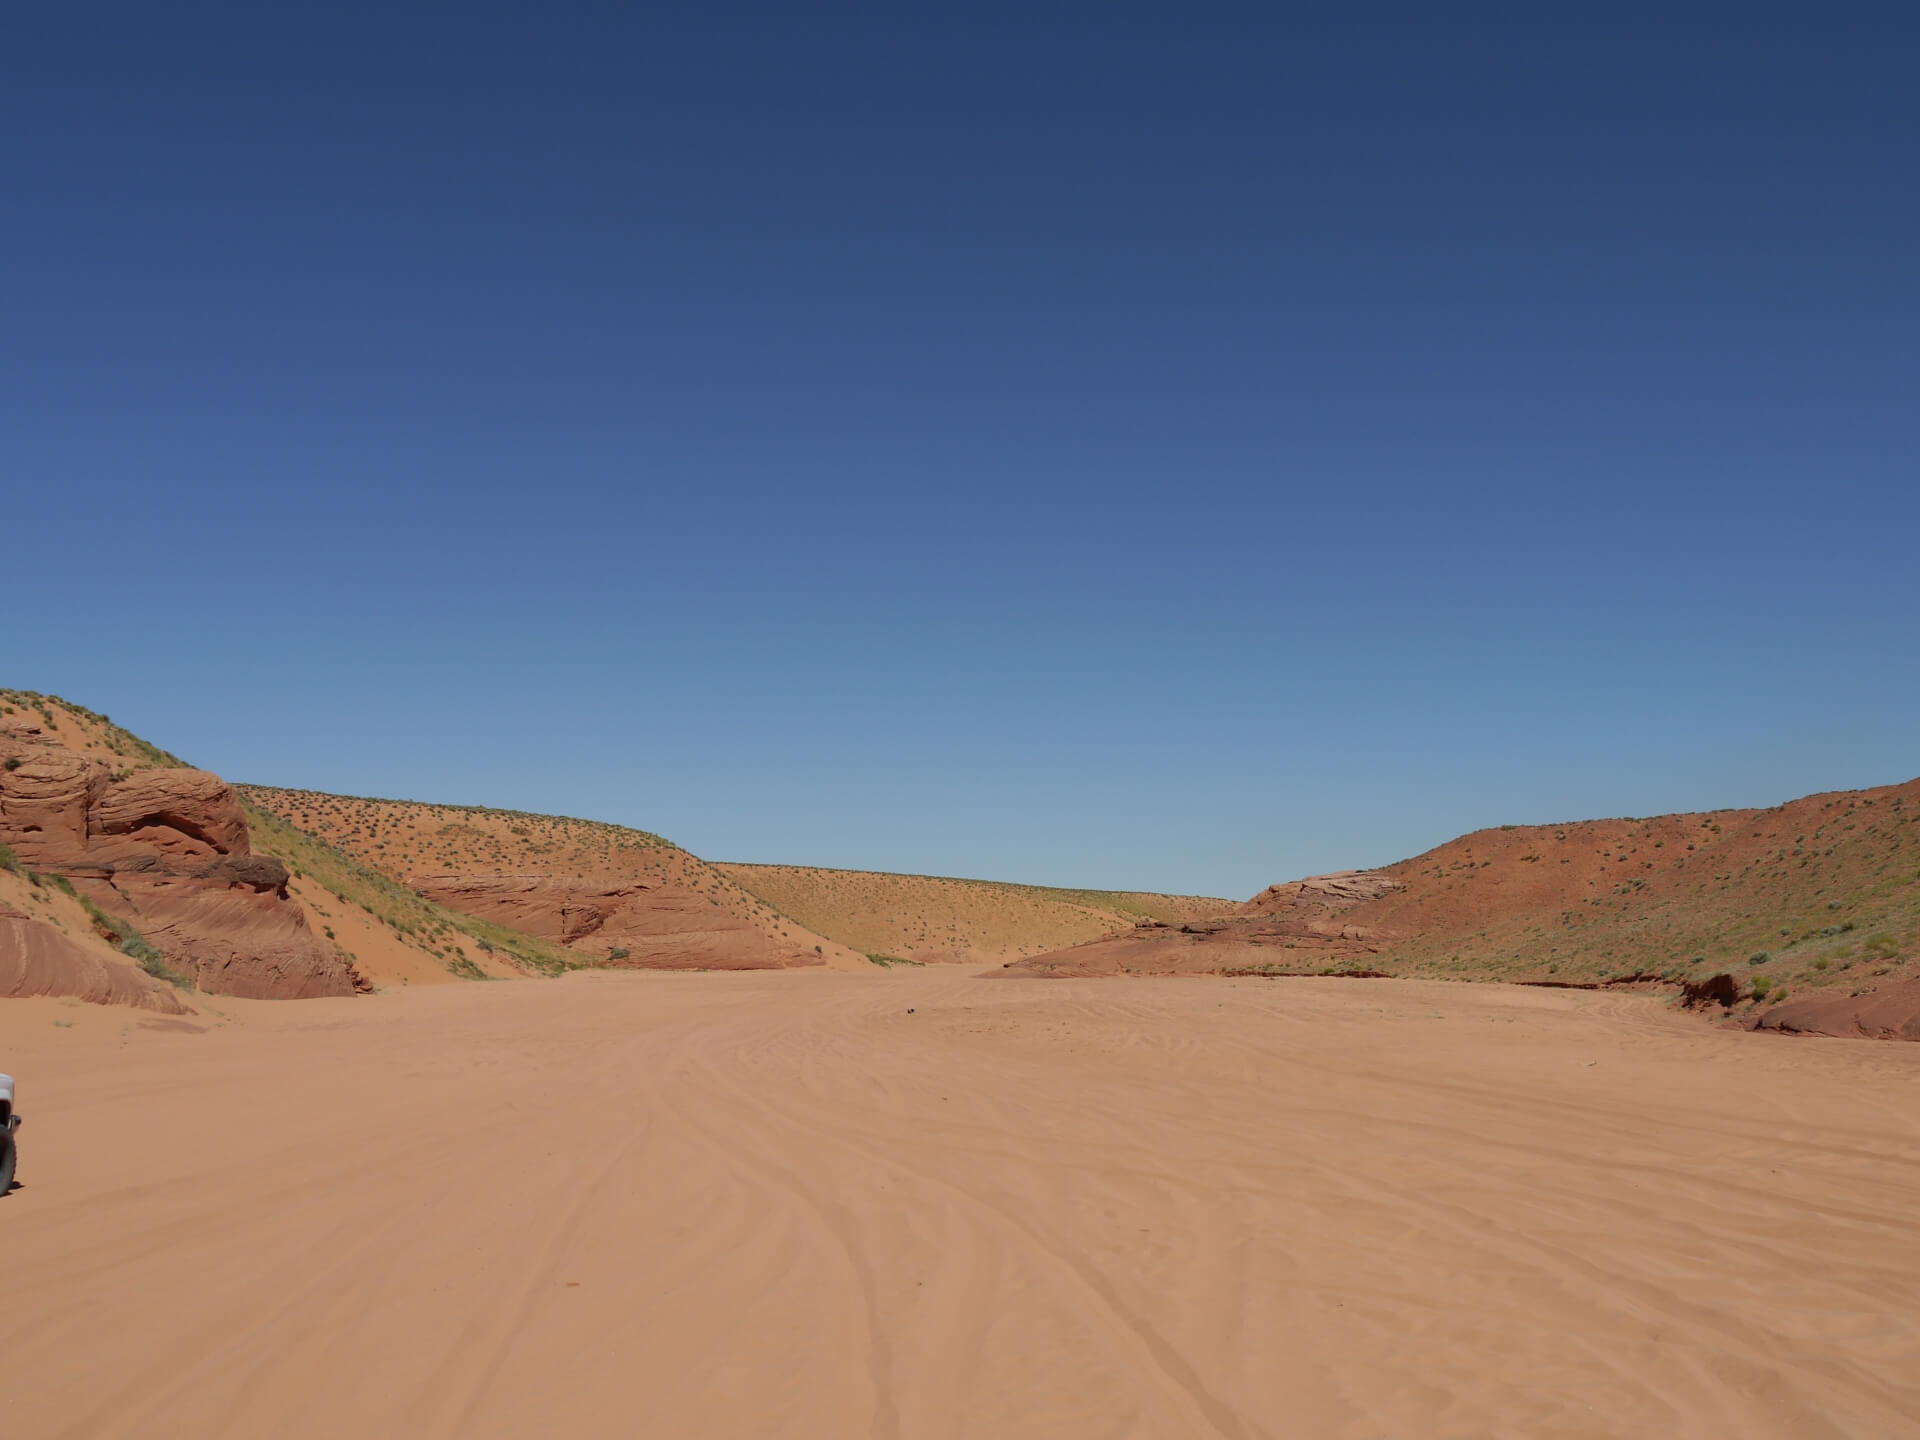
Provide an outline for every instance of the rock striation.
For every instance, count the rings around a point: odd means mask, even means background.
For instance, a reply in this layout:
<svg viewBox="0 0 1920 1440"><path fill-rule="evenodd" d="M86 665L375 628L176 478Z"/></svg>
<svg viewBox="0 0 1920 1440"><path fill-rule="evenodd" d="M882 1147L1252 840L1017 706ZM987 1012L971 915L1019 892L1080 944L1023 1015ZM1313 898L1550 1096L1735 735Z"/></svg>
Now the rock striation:
<svg viewBox="0 0 1920 1440"><path fill-rule="evenodd" d="M65 877L81 897L136 929L163 954L168 965L210 993L270 999L352 995L364 986L342 955L310 931L302 910L287 897L287 869L276 859L251 854L245 815L233 790L215 774L191 769L116 769L103 758L66 749L29 724L0 725L0 841L31 869Z"/></svg>
<svg viewBox="0 0 1920 1440"><path fill-rule="evenodd" d="M90 1003L127 1005L173 1015L191 1013L172 987L148 976L130 962L109 958L82 945L56 927L0 901L0 998L56 997L73 996Z"/></svg>
<svg viewBox="0 0 1920 1440"><path fill-rule="evenodd" d="M1241 907L1246 914L1270 914L1292 909L1313 908L1328 910L1339 910L1377 899L1391 892L1405 888L1404 882L1383 871L1369 870L1347 870L1272 885Z"/></svg>
<svg viewBox="0 0 1920 1440"><path fill-rule="evenodd" d="M441 905L596 955L597 963L624 968L708 969L766 969L819 964L819 957L795 944L779 944L749 922L722 909L705 896L681 884L532 873L428 873L409 876L407 883L421 895Z"/></svg>

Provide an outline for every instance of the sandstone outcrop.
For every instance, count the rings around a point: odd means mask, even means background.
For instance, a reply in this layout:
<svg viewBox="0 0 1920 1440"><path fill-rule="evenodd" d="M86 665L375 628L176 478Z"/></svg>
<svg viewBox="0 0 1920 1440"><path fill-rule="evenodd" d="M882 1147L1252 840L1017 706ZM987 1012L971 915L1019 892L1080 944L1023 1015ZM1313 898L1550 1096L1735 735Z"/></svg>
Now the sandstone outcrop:
<svg viewBox="0 0 1920 1440"><path fill-rule="evenodd" d="M1333 970L1341 972L1366 963L1383 948L1381 937L1369 927L1344 923L1312 911L1218 917L1177 926L1159 923L1141 925L1127 933L1012 962L989 976L1048 978L1072 978L1125 973L1151 975L1212 974L1269 966L1311 973Z"/></svg>
<svg viewBox="0 0 1920 1440"><path fill-rule="evenodd" d="M407 881L416 891L439 904L569 946L599 932L624 905L650 889L643 885L614 885L565 875L460 873L413 875Z"/></svg>
<svg viewBox="0 0 1920 1440"><path fill-rule="evenodd" d="M353 994L361 986L345 958L308 929L304 914L286 895L287 872L278 860L251 855L245 815L233 790L216 775L189 769L114 769L105 759L65 749L30 726L0 727L0 839L27 867L65 877L85 899L140 931L164 956L168 965L208 992L256 998L294 998Z"/></svg>
<svg viewBox="0 0 1920 1440"><path fill-rule="evenodd" d="M1349 973L1380 952L1393 932L1346 918L1344 913L1406 888L1403 881L1386 872L1349 870L1272 885L1241 906L1179 924L1150 920L1138 922L1132 931L1013 962L990 974L1058 978L1115 974L1213 974L1278 968L1301 973Z"/></svg>
<svg viewBox="0 0 1920 1440"><path fill-rule="evenodd" d="M265 787L241 787L245 802L331 846L362 865L434 903L577 953L580 963L627 968L758 969L825 966L866 967L866 959L797 923L714 866L653 834L605 822L476 807L362 798Z"/></svg>
<svg viewBox="0 0 1920 1440"><path fill-rule="evenodd" d="M1816 991L1784 1002L1762 1013L1753 1023L1754 1029L1784 1033L1920 1041L1920 979L1905 979L1872 989Z"/></svg>
<svg viewBox="0 0 1920 1440"><path fill-rule="evenodd" d="M413 874L407 884L435 903L593 954L599 963L617 967L685 969L767 969L820 964L819 956L797 945L780 943L750 922L726 911L698 892L679 884L605 880L553 874Z"/></svg>
<svg viewBox="0 0 1920 1440"><path fill-rule="evenodd" d="M167 1014L191 1013L170 986L148 976L129 961L112 960L81 945L54 926L0 902L0 998L71 996L96 1004L123 1004Z"/></svg>
<svg viewBox="0 0 1920 1440"><path fill-rule="evenodd" d="M1403 882L1382 871L1348 870L1272 885L1241 907L1245 913L1259 914L1299 908L1342 909L1377 899L1393 891L1405 888Z"/></svg>

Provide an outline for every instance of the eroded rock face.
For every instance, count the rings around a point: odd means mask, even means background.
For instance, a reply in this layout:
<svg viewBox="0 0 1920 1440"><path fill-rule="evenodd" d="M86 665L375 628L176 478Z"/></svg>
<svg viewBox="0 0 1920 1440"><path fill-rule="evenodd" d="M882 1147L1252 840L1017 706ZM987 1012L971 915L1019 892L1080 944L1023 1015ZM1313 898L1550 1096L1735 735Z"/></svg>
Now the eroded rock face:
<svg viewBox="0 0 1920 1440"><path fill-rule="evenodd" d="M1404 887L1402 882L1384 872L1351 870L1271 885L1242 908L1249 913L1268 913L1295 908L1343 909L1369 901Z"/></svg>
<svg viewBox="0 0 1920 1440"><path fill-rule="evenodd" d="M794 945L782 945L745 920L729 914L696 892L673 884L620 883L562 875L461 873L410 875L408 884L427 898L456 910L591 953L602 964L634 968L697 969L772 969L820 964L819 956Z"/></svg>
<svg viewBox="0 0 1920 1440"><path fill-rule="evenodd" d="M0 768L0 804L0 838L27 867L65 876L100 909L130 922L164 953L168 963L208 992L266 999L352 994L362 987L347 960L308 929L304 914L286 896L287 871L278 860L251 855L245 815L231 787L209 772L179 769L115 771L103 760L69 751L31 731L0 730Z"/></svg>
<svg viewBox="0 0 1920 1440"><path fill-rule="evenodd" d="M247 856L250 847L246 820L236 795L218 776L198 770L147 770L106 786L88 808L89 848L92 858L157 854L170 857L204 859L227 856Z"/></svg>
<svg viewBox="0 0 1920 1440"><path fill-rule="evenodd" d="M645 886L612 886L570 876L523 874L421 874L409 877L410 887L437 903L568 946L600 931L625 902L646 890Z"/></svg>
<svg viewBox="0 0 1920 1440"><path fill-rule="evenodd" d="M1405 888L1403 881L1384 872L1353 870L1275 884L1237 908L1177 925L1161 921L1138 921L1133 931L1009 963L998 973L1014 977L1085 977L1108 974L1216 974L1279 968L1290 973L1374 974L1365 962L1391 942L1393 932L1345 916L1344 912Z"/></svg>
<svg viewBox="0 0 1920 1440"><path fill-rule="evenodd" d="M173 1015L191 1013L171 986L147 976L132 963L112 960L86 949L55 927L0 903L0 997L73 996L95 1004L122 1004Z"/></svg>

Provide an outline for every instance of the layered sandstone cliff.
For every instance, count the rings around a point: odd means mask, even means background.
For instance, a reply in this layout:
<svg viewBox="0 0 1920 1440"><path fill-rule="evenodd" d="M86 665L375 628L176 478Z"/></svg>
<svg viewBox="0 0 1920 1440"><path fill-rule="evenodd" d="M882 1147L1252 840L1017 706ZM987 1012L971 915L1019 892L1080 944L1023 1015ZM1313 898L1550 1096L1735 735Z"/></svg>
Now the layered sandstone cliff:
<svg viewBox="0 0 1920 1440"><path fill-rule="evenodd" d="M280 861L251 854L245 817L234 791L217 776L193 769L116 767L109 758L69 748L28 716L0 717L0 838L25 868L64 878L84 900L139 932L164 958L165 964L207 992L254 998L291 998L350 995L362 988L347 960L308 929L304 914L287 896L288 873Z"/></svg>

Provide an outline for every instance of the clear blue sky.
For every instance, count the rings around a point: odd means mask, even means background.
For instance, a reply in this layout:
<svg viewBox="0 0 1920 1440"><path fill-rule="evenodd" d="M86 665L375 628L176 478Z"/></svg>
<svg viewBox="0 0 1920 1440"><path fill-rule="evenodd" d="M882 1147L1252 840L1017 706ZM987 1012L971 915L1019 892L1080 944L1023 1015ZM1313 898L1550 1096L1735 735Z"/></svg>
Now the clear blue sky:
<svg viewBox="0 0 1920 1440"><path fill-rule="evenodd" d="M1920 10L1910 5L1053 6L201 5L8 5L0 22L0 681L65 694L232 778L581 814L654 828L705 855L1242 895L1297 873L1395 860L1478 825L1756 803L1920 773Z"/></svg>

